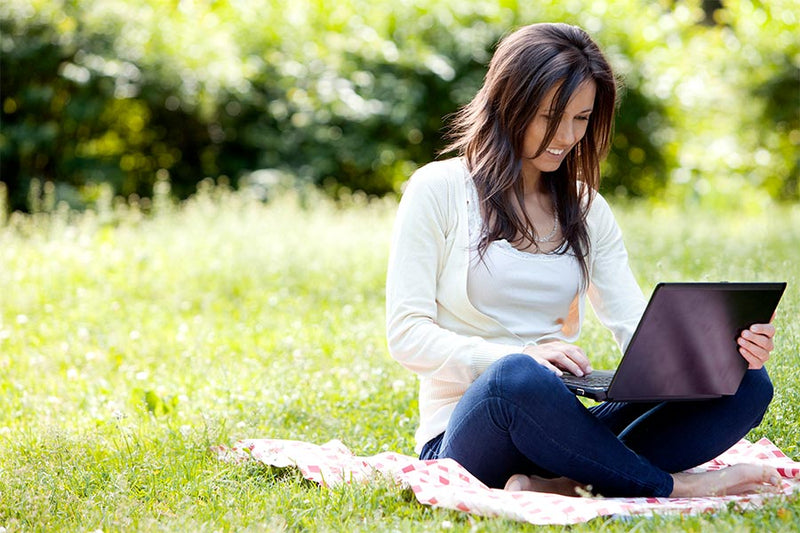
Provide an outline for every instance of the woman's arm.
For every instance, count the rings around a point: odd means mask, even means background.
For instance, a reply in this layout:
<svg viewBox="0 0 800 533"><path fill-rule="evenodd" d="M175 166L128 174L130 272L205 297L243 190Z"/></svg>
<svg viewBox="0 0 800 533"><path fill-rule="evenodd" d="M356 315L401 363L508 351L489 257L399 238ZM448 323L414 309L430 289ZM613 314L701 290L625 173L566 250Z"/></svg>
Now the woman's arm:
<svg viewBox="0 0 800 533"><path fill-rule="evenodd" d="M631 339L646 306L646 300L631 270L621 231L606 201L600 194L596 194L587 220L591 237L592 255L590 283L588 294L593 308L601 323L611 330L618 344L623 352Z"/></svg>
<svg viewBox="0 0 800 533"><path fill-rule="evenodd" d="M493 361L505 355L521 351L522 347L488 342L478 336L461 335L440 326L437 320L437 290L439 277L451 255L468 252L455 248L457 218L452 181L448 182L441 166L436 164L419 170L410 180L399 206L394 226L386 283L386 321L388 346L392 356L404 366L422 376L460 383L470 383Z"/></svg>
<svg viewBox="0 0 800 533"><path fill-rule="evenodd" d="M630 269L627 254L622 239L622 234L606 202L601 196L597 195L593 205L590 220L594 234L593 244L595 248L592 269L592 277L589 294L593 307L601 322L612 330L617 341L623 351L630 339L646 306L646 302ZM754 324L738 338L739 351L748 363L750 369L760 369L769 359L774 346L775 327L770 324Z"/></svg>

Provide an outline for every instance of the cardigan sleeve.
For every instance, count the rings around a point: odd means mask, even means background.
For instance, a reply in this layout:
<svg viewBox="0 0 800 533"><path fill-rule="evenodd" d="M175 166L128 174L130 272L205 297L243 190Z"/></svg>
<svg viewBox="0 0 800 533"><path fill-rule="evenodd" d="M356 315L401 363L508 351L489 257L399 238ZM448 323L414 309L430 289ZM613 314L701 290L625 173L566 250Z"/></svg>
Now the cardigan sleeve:
<svg viewBox="0 0 800 533"><path fill-rule="evenodd" d="M456 221L453 179L447 180L447 169L435 162L417 171L409 181L399 206L394 226L386 282L386 318L387 338L390 354L405 367L421 376L456 383L470 383L494 360L516 351L521 351L522 347L489 342L478 336L462 335L441 326L437 321L437 297L438 281L446 262L452 253L459 253L454 248Z"/></svg>
<svg viewBox="0 0 800 533"><path fill-rule="evenodd" d="M631 339L646 306L646 301L630 267L627 250L624 245L621 231L608 204L600 194L595 194L590 210L588 220L592 248L591 252L590 279L588 295L595 313L602 324L610 329L620 349L624 351Z"/></svg>

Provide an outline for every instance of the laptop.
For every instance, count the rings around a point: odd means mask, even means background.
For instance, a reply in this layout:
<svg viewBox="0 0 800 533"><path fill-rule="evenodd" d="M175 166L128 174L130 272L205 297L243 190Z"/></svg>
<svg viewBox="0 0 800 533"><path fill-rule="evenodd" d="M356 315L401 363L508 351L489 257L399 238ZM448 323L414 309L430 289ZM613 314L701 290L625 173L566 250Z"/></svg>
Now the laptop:
<svg viewBox="0 0 800 533"><path fill-rule="evenodd" d="M739 353L737 340L742 331L757 323L769 323L786 287L786 282L769 283L761 282L690 282L657 284L633 336L616 371L596 370L582 378L565 372L562 377L568 388L576 394L600 401L651 401L713 398L736 393L749 364Z"/></svg>

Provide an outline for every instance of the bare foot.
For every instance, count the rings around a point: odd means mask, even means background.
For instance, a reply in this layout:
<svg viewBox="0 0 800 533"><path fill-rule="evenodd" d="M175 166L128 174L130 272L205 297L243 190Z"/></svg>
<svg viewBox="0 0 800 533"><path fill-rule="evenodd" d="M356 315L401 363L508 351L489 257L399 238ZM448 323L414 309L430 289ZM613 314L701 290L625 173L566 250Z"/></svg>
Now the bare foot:
<svg viewBox="0 0 800 533"><path fill-rule="evenodd" d="M777 493L781 491L781 479L779 473L773 468L765 466L746 464L738 464L719 470L700 473L680 473L672 474L674 485L671 497L691 497L736 495L760 492L771 493Z"/></svg>
<svg viewBox="0 0 800 533"><path fill-rule="evenodd" d="M537 476L531 476L520 474L515 474L509 478L504 488L507 491L531 491L558 494L568 496L576 496L581 485L574 481L564 477L554 478L550 479Z"/></svg>

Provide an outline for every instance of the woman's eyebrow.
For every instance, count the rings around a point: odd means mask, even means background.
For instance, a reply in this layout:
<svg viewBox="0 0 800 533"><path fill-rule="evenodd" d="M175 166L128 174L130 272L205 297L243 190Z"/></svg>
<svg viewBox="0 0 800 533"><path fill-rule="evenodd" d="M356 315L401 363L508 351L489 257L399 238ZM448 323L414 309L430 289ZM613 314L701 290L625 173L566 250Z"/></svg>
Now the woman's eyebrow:
<svg viewBox="0 0 800 533"><path fill-rule="evenodd" d="M580 114L589 113L593 112L593 107L590 107L578 112L578 113L575 114ZM545 115L549 115L553 113L553 109L545 109L547 110L542 110L542 111Z"/></svg>

